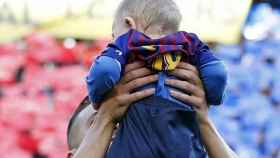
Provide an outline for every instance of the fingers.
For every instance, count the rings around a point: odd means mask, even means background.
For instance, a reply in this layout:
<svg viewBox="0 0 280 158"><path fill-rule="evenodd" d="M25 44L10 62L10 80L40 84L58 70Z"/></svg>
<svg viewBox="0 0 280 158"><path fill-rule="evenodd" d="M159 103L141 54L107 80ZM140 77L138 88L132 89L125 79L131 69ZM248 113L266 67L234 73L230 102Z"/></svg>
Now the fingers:
<svg viewBox="0 0 280 158"><path fill-rule="evenodd" d="M173 90L170 91L171 96L172 96L177 99L187 104L189 104L194 107L194 109L198 110L199 109L203 108L206 104L204 99L200 97L192 96L186 94Z"/></svg>
<svg viewBox="0 0 280 158"><path fill-rule="evenodd" d="M152 75L148 76L136 79L125 84L123 88L127 91L130 92L136 89L137 88L141 87L147 84L152 83L158 80L158 75Z"/></svg>
<svg viewBox="0 0 280 158"><path fill-rule="evenodd" d="M143 62L138 61L136 62L135 62L131 64L127 64L125 68L125 73L130 72L130 71L144 67L145 63Z"/></svg>
<svg viewBox="0 0 280 158"><path fill-rule="evenodd" d="M123 79L122 77L122 82L125 83L126 83L138 78L145 77L145 76L153 74L154 73L150 70L144 67L142 68L140 68L132 70L124 74Z"/></svg>
<svg viewBox="0 0 280 158"><path fill-rule="evenodd" d="M195 85L200 85L201 83L199 76L192 71L187 70L183 69L176 69L170 73L172 75L183 80L189 81L191 83Z"/></svg>
<svg viewBox="0 0 280 158"><path fill-rule="evenodd" d="M130 94L124 94L119 96L114 99L114 103L120 105L126 106L133 102L137 101L146 97L150 96L155 93L155 89L153 88L149 89L145 89L147 90L138 91Z"/></svg>
<svg viewBox="0 0 280 158"><path fill-rule="evenodd" d="M177 67L178 68L179 68L191 71L197 75L199 75L199 73L195 66L192 65L184 62L180 62Z"/></svg>
<svg viewBox="0 0 280 158"><path fill-rule="evenodd" d="M201 79L199 77L199 73L195 66L192 65L184 62L181 62L174 71L173 70L170 74L176 77L189 82L195 85L196 86L198 86L203 89L203 85Z"/></svg>
<svg viewBox="0 0 280 158"><path fill-rule="evenodd" d="M200 110L206 107L207 107L207 103L206 103L204 98L193 96L188 95L174 90L171 90L170 92L171 96L172 96L177 99L187 104L189 104L194 107L195 110Z"/></svg>
<svg viewBox="0 0 280 158"><path fill-rule="evenodd" d="M186 93L188 93L195 96L202 96L202 90L196 86L186 81L184 81L173 79L167 79L165 83L170 86L171 86L175 88L177 88L181 90Z"/></svg>
<svg viewBox="0 0 280 158"><path fill-rule="evenodd" d="M196 105L195 102L196 98L193 96L188 95L177 91L171 90L170 91L171 96L172 96L177 99L187 104Z"/></svg>
<svg viewBox="0 0 280 158"><path fill-rule="evenodd" d="M155 93L155 89L153 88L149 89L147 89L140 91L135 92L130 94L128 93L124 93L114 97L102 103L99 110L98 111L99 115L103 116L103 118L106 118L116 123L117 122L118 122L123 115L124 115L131 103L139 100L152 95Z"/></svg>
<svg viewBox="0 0 280 158"><path fill-rule="evenodd" d="M125 102L130 104L131 103L142 99L149 96L153 95L155 93L155 89L153 88L149 89L148 89L141 91L135 92L131 94L127 95L127 98L123 97L125 98Z"/></svg>

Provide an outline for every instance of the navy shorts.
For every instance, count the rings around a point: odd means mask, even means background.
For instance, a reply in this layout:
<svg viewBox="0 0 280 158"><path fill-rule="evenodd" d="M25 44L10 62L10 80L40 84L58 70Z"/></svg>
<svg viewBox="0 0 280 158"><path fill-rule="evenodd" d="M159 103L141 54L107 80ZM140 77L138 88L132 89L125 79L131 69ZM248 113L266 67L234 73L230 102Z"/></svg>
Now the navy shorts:
<svg viewBox="0 0 280 158"><path fill-rule="evenodd" d="M207 158L206 153L199 136L199 132L195 118L195 113L191 108L181 105L160 97L153 96L137 102L131 105L125 117L121 120L118 131L110 147L107 152L106 158Z"/></svg>

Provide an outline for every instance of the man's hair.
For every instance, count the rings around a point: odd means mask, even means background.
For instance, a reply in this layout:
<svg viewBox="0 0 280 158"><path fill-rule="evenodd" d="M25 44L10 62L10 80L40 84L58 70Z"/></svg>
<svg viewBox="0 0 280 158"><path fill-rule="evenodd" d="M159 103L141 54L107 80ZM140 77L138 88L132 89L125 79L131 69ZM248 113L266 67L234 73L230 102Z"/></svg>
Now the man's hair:
<svg viewBox="0 0 280 158"><path fill-rule="evenodd" d="M73 132L72 127L76 119L80 112L84 110L84 109L90 105L90 101L88 96L86 97L85 97L78 107L74 112L72 115L68 124L67 131L67 142L69 150L72 150L74 147L74 143L71 141L74 139L71 139L71 132Z"/></svg>
<svg viewBox="0 0 280 158"><path fill-rule="evenodd" d="M136 22L137 23L141 22L144 26L144 27L148 28L152 30L156 30L160 29L164 34L169 33L175 32L179 30L180 25L182 18L182 16L178 7L174 1L172 0L123 0L120 4L116 12L115 19L115 23L119 22L122 19L127 16L132 17Z"/></svg>

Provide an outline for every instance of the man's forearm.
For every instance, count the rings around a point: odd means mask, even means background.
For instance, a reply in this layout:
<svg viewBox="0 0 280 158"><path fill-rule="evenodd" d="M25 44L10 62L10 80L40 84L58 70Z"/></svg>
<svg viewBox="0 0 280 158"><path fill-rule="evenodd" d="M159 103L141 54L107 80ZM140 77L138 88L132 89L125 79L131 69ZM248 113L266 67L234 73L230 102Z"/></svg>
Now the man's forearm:
<svg viewBox="0 0 280 158"><path fill-rule="evenodd" d="M87 132L86 136L84 138L82 143L77 151L74 156L74 158L104 158L107 149L111 141L113 130L114 132L114 124L110 121L102 118L97 115L95 120Z"/></svg>
<svg viewBox="0 0 280 158"><path fill-rule="evenodd" d="M210 158L237 158L237 156L230 148L225 142L223 138L220 135L211 121L212 120L209 120L199 125L201 133L201 136Z"/></svg>

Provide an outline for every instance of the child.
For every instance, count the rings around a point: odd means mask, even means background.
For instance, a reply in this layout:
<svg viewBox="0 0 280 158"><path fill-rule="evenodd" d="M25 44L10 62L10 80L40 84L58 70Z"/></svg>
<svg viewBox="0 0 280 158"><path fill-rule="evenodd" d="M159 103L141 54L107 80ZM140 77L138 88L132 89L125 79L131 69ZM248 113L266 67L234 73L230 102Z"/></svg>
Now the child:
<svg viewBox="0 0 280 158"><path fill-rule="evenodd" d="M188 62L197 67L204 85L207 97L207 101L209 105L217 105L221 104L226 84L226 73L225 68L222 62L214 56L207 46L201 42L195 34L184 32L178 32L179 27L181 20L181 15L179 10L175 3L171 0L123 0L118 9L115 18L113 29L114 43L108 45L107 49L98 57L90 70L86 79L89 92L89 97L96 109L104 98L105 94L113 88L120 78L128 61L132 62L138 60L145 61L146 66L150 68L159 74L159 79L157 83L145 86L141 88L156 87L156 95L135 103L130 108L126 116L121 120L118 132L110 148L107 153L107 158L149 158L160 157L172 158L207 157L199 138L199 133L195 118L195 113L192 107L175 99L169 95L169 90L173 87L169 87L164 84L166 78L176 78L171 76L167 72L174 70L180 61Z"/></svg>

